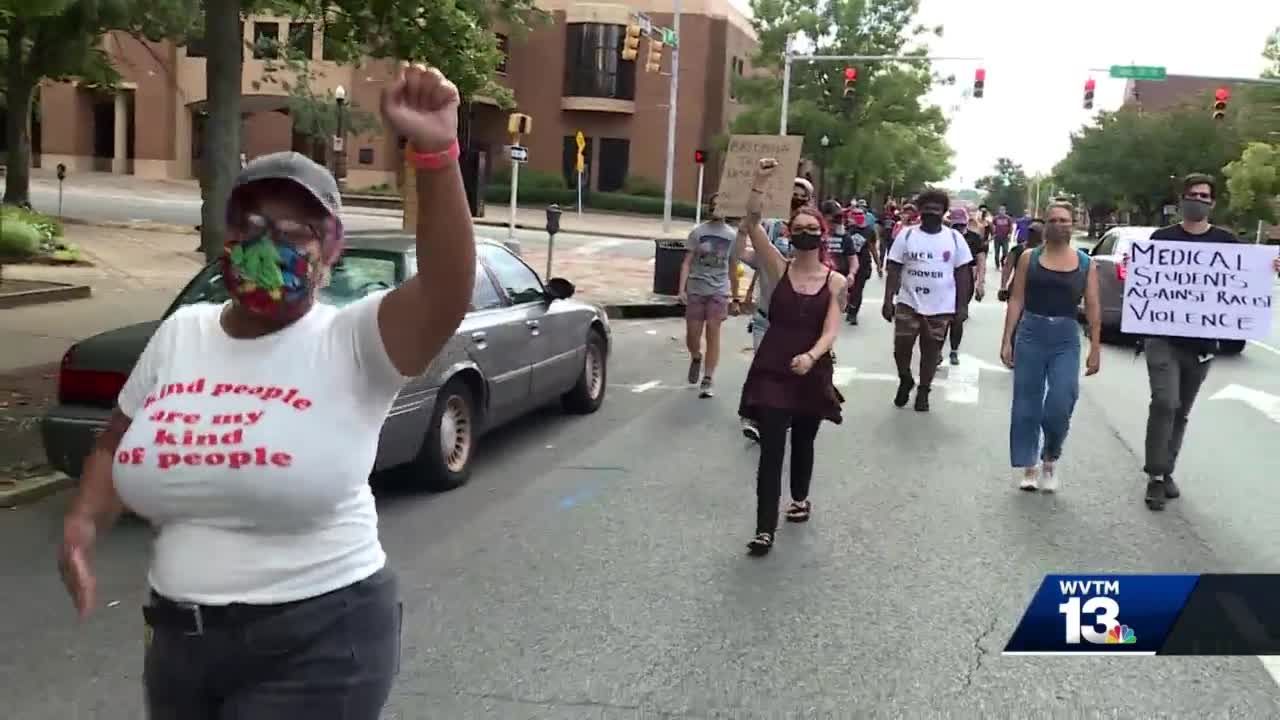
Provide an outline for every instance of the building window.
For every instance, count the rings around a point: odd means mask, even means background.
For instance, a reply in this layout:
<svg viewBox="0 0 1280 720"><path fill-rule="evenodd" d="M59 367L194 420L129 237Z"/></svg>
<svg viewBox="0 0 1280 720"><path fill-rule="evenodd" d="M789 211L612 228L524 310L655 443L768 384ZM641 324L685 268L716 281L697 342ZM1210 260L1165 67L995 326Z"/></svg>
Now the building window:
<svg viewBox="0 0 1280 720"><path fill-rule="evenodd" d="M276 59L279 55L279 22L254 22L253 29L253 59Z"/></svg>
<svg viewBox="0 0 1280 720"><path fill-rule="evenodd" d="M738 79L744 75L745 63L743 59L739 57L732 57L731 63L728 94L729 100L736 100L736 93L735 86Z"/></svg>
<svg viewBox="0 0 1280 720"><path fill-rule="evenodd" d="M306 22L291 22L288 27L290 52L299 57L310 60L312 56L313 40L313 24Z"/></svg>
<svg viewBox="0 0 1280 720"><path fill-rule="evenodd" d="M323 28L322 35L322 59L325 61L338 61L342 59L339 54L340 40L338 36L338 28L333 25L326 24Z"/></svg>
<svg viewBox="0 0 1280 720"><path fill-rule="evenodd" d="M576 135L566 135L563 141L563 157L562 168L567 188L577 189L578 178L576 171L576 158L577 154ZM585 193L590 187L592 158L593 154L593 138L585 137L585 146L583 150L584 166L582 181L582 186Z"/></svg>
<svg viewBox="0 0 1280 720"><path fill-rule="evenodd" d="M574 97L589 97L634 100L635 86L635 62L622 60L621 53L625 32L624 26L590 23L577 23L566 26L566 57L563 95Z"/></svg>
<svg viewBox="0 0 1280 720"><path fill-rule="evenodd" d="M497 44L497 48L501 56L496 72L506 75L508 71L509 53L509 39L507 35L503 34L496 34Z"/></svg>
<svg viewBox="0 0 1280 720"><path fill-rule="evenodd" d="M599 154L600 166L597 177L597 189L602 192L615 192L623 189L628 174L629 156L629 140L618 138L602 138Z"/></svg>

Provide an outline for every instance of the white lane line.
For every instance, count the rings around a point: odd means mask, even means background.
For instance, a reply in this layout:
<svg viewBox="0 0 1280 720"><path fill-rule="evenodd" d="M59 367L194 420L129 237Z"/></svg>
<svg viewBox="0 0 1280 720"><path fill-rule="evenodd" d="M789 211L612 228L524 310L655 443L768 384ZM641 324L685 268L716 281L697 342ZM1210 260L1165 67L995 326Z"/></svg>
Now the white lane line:
<svg viewBox="0 0 1280 720"><path fill-rule="evenodd" d="M1248 342L1269 352L1278 356L1280 356L1280 349L1258 340L1249 340Z"/></svg>
<svg viewBox="0 0 1280 720"><path fill-rule="evenodd" d="M899 378L891 373L871 373L859 372L855 367L845 366L837 366L833 371L833 383L838 387L844 387L849 385L855 380L865 380L885 382L896 382Z"/></svg>
<svg viewBox="0 0 1280 720"><path fill-rule="evenodd" d="M1258 660L1262 663L1263 667L1277 685L1280 685L1280 656L1257 656Z"/></svg>
<svg viewBox="0 0 1280 720"><path fill-rule="evenodd" d="M627 241L620 239L612 239L608 240L601 240L592 242L577 248L572 251L575 255L588 256L596 254L604 250L624 244Z"/></svg>
<svg viewBox="0 0 1280 720"><path fill-rule="evenodd" d="M979 383L981 370L977 364L967 357L962 359L961 364L956 366L950 366L947 372L946 397L947 401L963 404L977 404L979 400Z"/></svg>
<svg viewBox="0 0 1280 720"><path fill-rule="evenodd" d="M1210 400L1238 400L1253 408L1274 422L1280 424L1280 397L1267 392L1235 384L1230 384L1211 396Z"/></svg>
<svg viewBox="0 0 1280 720"><path fill-rule="evenodd" d="M647 382L637 385L631 389L633 393L642 393L646 391L657 387L661 385L661 382L657 380Z"/></svg>

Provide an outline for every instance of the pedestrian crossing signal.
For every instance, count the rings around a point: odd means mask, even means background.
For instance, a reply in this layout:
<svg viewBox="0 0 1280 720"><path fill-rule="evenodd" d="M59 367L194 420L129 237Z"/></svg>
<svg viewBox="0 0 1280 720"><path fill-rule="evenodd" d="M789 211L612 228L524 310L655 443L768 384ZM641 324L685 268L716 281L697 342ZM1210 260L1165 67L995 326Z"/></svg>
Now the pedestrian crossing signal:
<svg viewBox="0 0 1280 720"><path fill-rule="evenodd" d="M1221 121L1225 119L1226 115L1227 102L1230 96L1229 90L1224 87L1216 90L1215 94L1214 111L1212 116L1214 120Z"/></svg>
<svg viewBox="0 0 1280 720"><path fill-rule="evenodd" d="M705 150L697 149L694 154L695 163L701 165L705 163L706 159L706 154Z"/></svg>
<svg viewBox="0 0 1280 720"><path fill-rule="evenodd" d="M662 61L663 46L662 42L651 37L649 43L649 53L646 65L646 72L660 72Z"/></svg>
<svg viewBox="0 0 1280 720"><path fill-rule="evenodd" d="M640 25L627 25L621 57L625 61L633 61L638 58L641 33Z"/></svg>
<svg viewBox="0 0 1280 720"><path fill-rule="evenodd" d="M985 78L985 69L980 68L976 70L972 96L979 99L984 96Z"/></svg>
<svg viewBox="0 0 1280 720"><path fill-rule="evenodd" d="M1093 109L1094 105L1094 99L1095 81L1091 78L1086 81L1084 91L1084 100L1083 107L1087 110Z"/></svg>

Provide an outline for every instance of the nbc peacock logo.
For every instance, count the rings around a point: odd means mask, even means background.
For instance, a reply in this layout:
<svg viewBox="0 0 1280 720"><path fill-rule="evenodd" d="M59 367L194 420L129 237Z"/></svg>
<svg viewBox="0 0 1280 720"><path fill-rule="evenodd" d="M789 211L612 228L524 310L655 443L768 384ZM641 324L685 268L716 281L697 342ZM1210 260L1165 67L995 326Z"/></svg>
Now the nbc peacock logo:
<svg viewBox="0 0 1280 720"><path fill-rule="evenodd" d="M1132 629L1126 625L1115 625L1107 633L1105 642L1108 644L1132 644L1136 643L1136 636Z"/></svg>

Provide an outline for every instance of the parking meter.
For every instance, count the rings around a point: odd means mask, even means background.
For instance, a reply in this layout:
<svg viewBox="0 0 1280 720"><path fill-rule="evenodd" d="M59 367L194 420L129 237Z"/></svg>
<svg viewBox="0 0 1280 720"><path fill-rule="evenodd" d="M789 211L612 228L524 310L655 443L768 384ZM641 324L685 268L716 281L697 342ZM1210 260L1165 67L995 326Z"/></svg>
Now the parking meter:
<svg viewBox="0 0 1280 720"><path fill-rule="evenodd" d="M58 192L58 215L61 220L63 207L63 182L66 176L66 165L60 162L56 167L56 176L59 183Z"/></svg>
<svg viewBox="0 0 1280 720"><path fill-rule="evenodd" d="M553 203L546 208L546 227L549 237L548 241L547 264L545 279L551 279L552 262L552 258L554 246L554 238L560 229L560 219L562 212L558 204Z"/></svg>

